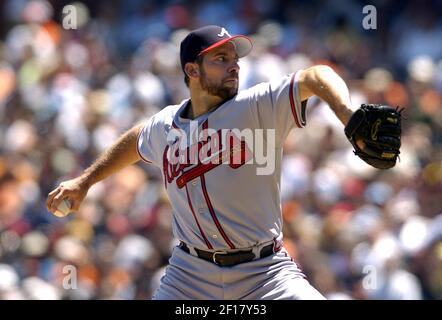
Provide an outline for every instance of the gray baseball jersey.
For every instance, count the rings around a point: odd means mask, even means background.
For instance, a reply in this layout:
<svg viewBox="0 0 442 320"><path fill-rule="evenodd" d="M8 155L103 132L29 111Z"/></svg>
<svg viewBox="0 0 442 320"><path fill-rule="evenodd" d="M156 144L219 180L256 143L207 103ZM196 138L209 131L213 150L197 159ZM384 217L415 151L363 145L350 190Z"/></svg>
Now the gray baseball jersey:
<svg viewBox="0 0 442 320"><path fill-rule="evenodd" d="M157 166L162 170L165 187L173 209L173 231L175 237L189 246L207 251L225 250L230 251L246 248L252 248L271 242L280 243L282 239L282 222L280 196L280 183L282 148L285 139L292 128L305 126L305 101L301 103L297 84L299 71L274 82L260 84L241 92L214 110L191 121L181 116L189 100L184 100L181 104L166 107L148 120L138 138L138 152L144 160ZM182 251L176 247L156 298L224 298L223 294L217 296L207 283L211 282L207 264L211 263L182 252L178 258L176 252ZM282 264L281 270L296 279L303 279L302 274L284 250L272 257L263 259L267 264L261 263L261 268L269 268L272 263ZM245 281L250 281L250 288L262 287L258 260L233 267L244 276ZM287 297L286 290L279 284L276 294L271 285L267 287L268 292L259 291L261 297ZM173 276L185 281L180 288L173 288ZM228 269L213 264L209 267L223 274ZM314 291L318 297L323 297L307 283L306 292ZM236 298L259 298L255 295L248 295L240 294ZM301 291L289 296L296 298L302 297ZM290 264L294 272L287 272L286 264ZM180 275L183 269L190 268L187 275ZM265 157L256 157L258 153L267 153ZM256 277L249 277L252 269ZM286 277L278 277L283 282ZM186 138L176 137L180 134ZM198 274L198 278L191 277Z"/></svg>

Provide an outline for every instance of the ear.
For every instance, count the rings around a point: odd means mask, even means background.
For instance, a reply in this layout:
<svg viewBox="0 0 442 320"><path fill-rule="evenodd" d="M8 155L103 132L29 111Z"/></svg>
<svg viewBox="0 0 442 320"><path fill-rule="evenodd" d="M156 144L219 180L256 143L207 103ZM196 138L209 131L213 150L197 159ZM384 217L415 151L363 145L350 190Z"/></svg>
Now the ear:
<svg viewBox="0 0 442 320"><path fill-rule="evenodd" d="M198 64L194 63L187 63L184 68L184 70L188 77L191 78L199 77L200 73Z"/></svg>

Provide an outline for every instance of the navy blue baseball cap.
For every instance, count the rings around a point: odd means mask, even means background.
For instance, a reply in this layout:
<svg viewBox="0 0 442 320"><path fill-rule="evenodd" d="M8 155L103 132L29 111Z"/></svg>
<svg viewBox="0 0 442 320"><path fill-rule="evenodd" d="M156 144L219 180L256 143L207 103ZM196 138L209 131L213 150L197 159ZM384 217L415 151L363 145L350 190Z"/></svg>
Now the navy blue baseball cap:
<svg viewBox="0 0 442 320"><path fill-rule="evenodd" d="M203 54L230 41L234 44L236 52L240 58L249 54L253 47L251 39L249 37L242 35L230 35L226 29L222 27L214 25L210 25L194 30L188 34L181 43L180 48L180 53L181 65L183 70L186 63L195 61L199 55Z"/></svg>

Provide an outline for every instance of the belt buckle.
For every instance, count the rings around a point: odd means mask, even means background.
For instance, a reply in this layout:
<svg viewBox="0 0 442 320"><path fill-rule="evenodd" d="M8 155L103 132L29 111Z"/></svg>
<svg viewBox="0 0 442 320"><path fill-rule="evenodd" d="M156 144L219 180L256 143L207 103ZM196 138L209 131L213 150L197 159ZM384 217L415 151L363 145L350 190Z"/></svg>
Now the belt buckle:
<svg viewBox="0 0 442 320"><path fill-rule="evenodd" d="M215 251L214 253L213 251L213 255L212 259L214 264L219 265L220 265L216 260L216 255L219 254L228 254L228 252L226 251Z"/></svg>

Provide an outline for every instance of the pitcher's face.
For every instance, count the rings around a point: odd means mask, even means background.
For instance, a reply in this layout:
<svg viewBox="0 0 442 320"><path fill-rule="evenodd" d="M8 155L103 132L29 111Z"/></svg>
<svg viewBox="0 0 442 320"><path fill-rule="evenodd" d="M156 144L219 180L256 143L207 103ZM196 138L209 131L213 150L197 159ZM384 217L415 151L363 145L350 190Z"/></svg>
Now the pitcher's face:
<svg viewBox="0 0 442 320"><path fill-rule="evenodd" d="M235 50L233 43L228 42L223 45L208 52L204 55L200 68L200 84L202 89L207 91L209 94L220 97L224 100L230 99L237 94L238 90L239 73L238 56Z"/></svg>

